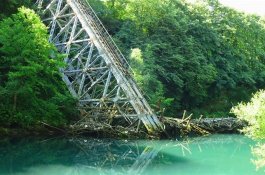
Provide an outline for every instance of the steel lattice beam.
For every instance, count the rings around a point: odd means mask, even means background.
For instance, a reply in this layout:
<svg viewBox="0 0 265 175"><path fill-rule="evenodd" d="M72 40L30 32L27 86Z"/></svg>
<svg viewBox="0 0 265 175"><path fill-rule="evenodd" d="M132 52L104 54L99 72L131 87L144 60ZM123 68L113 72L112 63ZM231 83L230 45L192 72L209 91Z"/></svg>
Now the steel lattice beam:
<svg viewBox="0 0 265 175"><path fill-rule="evenodd" d="M62 69L63 78L68 88L73 96L79 99L80 107L86 111L92 117L96 118L104 114L106 119L114 117L124 117L128 122L128 126L136 122L135 121L140 119L149 132L163 130L163 126L146 101L136 84L131 75L130 66L102 24L89 4L82 0L38 0L37 2L43 22L48 26L50 34L49 41L55 44L55 45L60 52L66 55L65 62L68 66Z"/></svg>

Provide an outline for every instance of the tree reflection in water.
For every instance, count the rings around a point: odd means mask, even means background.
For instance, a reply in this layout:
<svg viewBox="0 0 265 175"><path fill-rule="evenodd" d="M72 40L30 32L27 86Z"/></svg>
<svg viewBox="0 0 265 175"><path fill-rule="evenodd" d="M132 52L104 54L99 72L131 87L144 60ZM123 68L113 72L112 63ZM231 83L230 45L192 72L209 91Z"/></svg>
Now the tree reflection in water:
<svg viewBox="0 0 265 175"><path fill-rule="evenodd" d="M252 160L252 162L256 165L257 169L263 169L264 173L265 171L265 145L263 140L263 143L259 143L254 147L252 148L252 152L255 158L255 159Z"/></svg>

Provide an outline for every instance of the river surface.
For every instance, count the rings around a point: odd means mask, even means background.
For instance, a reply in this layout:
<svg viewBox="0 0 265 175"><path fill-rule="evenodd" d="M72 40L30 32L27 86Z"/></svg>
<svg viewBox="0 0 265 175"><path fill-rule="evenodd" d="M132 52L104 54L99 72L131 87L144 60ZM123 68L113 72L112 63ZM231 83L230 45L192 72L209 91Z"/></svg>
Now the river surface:
<svg viewBox="0 0 265 175"><path fill-rule="evenodd" d="M106 175L202 175L265 175L264 169L257 171L251 161L253 157L251 153L251 147L255 146L256 142L242 135L210 135L212 136L194 138L184 141L158 141L140 140L134 141L105 139L71 138L37 139L39 138L9 139L4 139L0 140L0 174L3 175Z"/></svg>

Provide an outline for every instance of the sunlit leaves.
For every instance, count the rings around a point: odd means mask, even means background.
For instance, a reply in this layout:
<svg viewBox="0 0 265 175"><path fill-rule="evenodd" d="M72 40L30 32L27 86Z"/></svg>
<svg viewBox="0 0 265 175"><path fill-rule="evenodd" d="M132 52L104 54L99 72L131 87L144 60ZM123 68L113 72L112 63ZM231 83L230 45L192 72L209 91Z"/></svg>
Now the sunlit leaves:
<svg viewBox="0 0 265 175"><path fill-rule="evenodd" d="M249 127L244 128L243 132L252 137L255 137L265 139L265 91L263 90L262 90L258 92L252 97L250 102L246 103L241 103L236 106L232 108L232 112L240 119L245 120L249 123Z"/></svg>

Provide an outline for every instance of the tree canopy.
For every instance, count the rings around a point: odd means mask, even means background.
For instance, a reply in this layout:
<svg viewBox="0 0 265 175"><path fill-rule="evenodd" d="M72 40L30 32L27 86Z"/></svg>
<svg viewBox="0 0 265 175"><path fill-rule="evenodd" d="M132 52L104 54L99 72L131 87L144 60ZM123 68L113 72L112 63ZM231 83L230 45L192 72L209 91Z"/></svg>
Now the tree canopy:
<svg viewBox="0 0 265 175"><path fill-rule="evenodd" d="M47 29L38 16L32 10L22 7L17 14L12 15L11 17L7 18L0 22L0 103L0 123L7 125L13 125L26 126L33 125L40 121L56 125L62 125L70 118L75 116L75 101L68 92L62 80L58 69L63 66L63 56L59 54L54 46L48 42L48 38Z"/></svg>

